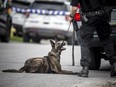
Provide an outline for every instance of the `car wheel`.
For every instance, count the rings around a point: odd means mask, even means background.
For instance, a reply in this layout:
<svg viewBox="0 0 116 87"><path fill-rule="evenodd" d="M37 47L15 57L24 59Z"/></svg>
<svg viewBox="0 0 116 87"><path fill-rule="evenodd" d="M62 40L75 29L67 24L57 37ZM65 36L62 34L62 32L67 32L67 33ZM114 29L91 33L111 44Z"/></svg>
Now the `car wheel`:
<svg viewBox="0 0 116 87"><path fill-rule="evenodd" d="M2 35L1 41L3 42L7 42L7 44L10 40L10 35L11 29L8 24L7 22L6 26L8 26L5 28L8 28L4 30L6 30L6 33L3 37Z"/></svg>
<svg viewBox="0 0 116 87"><path fill-rule="evenodd" d="M28 34L23 34L23 42L30 42L30 36L29 38Z"/></svg>
<svg viewBox="0 0 116 87"><path fill-rule="evenodd" d="M35 38L37 37L33 37L32 40L34 43L40 43L41 39Z"/></svg>
<svg viewBox="0 0 116 87"><path fill-rule="evenodd" d="M101 59L100 52L99 48L90 48L90 52L91 58L90 67L89 65L90 70L98 70L100 67L101 63Z"/></svg>
<svg viewBox="0 0 116 87"><path fill-rule="evenodd" d="M12 22L12 18L9 16L8 15L7 22L7 23L9 31L9 36L11 32Z"/></svg>
<svg viewBox="0 0 116 87"><path fill-rule="evenodd" d="M68 45L72 45L73 41L72 43L72 37L70 37L67 39L67 43Z"/></svg>
<svg viewBox="0 0 116 87"><path fill-rule="evenodd" d="M71 37L67 39L67 43L68 45L72 45L74 43L75 45L79 45L78 41L76 40ZM74 40L75 42L72 41Z"/></svg>
<svg viewBox="0 0 116 87"><path fill-rule="evenodd" d="M8 15L7 17L7 21L6 19L5 26L6 26L5 29L6 27L5 31L6 29L6 33L3 37L2 35L1 42L9 42L10 40L10 36L12 23L11 19Z"/></svg>
<svg viewBox="0 0 116 87"><path fill-rule="evenodd" d="M4 36L2 36L1 41L2 42L9 42L10 40L10 36L8 30Z"/></svg>

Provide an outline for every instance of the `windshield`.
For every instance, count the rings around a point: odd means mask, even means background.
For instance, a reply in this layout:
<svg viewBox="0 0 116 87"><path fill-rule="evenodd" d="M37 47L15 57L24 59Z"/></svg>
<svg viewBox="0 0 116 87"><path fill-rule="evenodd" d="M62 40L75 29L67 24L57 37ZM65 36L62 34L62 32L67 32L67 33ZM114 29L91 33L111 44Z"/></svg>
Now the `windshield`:
<svg viewBox="0 0 116 87"><path fill-rule="evenodd" d="M33 2L35 0L15 0L13 1L18 1L29 2Z"/></svg>
<svg viewBox="0 0 116 87"><path fill-rule="evenodd" d="M23 9L27 9L30 5L30 3L21 1L13 1L12 3L12 7Z"/></svg>
<svg viewBox="0 0 116 87"><path fill-rule="evenodd" d="M56 3L52 2L35 2L33 3L31 8L34 9L48 10L61 11L67 11L67 6L63 3L58 3L54 2Z"/></svg>

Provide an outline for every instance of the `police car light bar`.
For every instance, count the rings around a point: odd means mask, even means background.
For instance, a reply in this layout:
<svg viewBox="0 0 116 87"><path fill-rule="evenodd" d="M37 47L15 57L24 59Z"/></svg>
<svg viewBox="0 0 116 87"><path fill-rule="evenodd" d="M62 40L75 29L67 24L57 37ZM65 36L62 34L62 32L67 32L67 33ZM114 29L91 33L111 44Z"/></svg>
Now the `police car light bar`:
<svg viewBox="0 0 116 87"><path fill-rule="evenodd" d="M12 11L24 13L26 12L38 14L42 14L55 15L65 15L70 13L66 11L57 11L49 10L51 11L46 10L32 9L23 9L12 7Z"/></svg>

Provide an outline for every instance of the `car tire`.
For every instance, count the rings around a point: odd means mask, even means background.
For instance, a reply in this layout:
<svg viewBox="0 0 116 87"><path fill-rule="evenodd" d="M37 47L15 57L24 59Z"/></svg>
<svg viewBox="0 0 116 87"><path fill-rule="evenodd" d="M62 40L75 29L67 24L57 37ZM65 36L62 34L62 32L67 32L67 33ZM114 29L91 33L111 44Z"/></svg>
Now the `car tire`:
<svg viewBox="0 0 116 87"><path fill-rule="evenodd" d="M7 23L9 31L9 37L11 33L12 24L12 20L11 16L8 16L8 20Z"/></svg>
<svg viewBox="0 0 116 87"><path fill-rule="evenodd" d="M67 39L67 43L68 45L72 45L73 41L72 42L72 37L70 37Z"/></svg>
<svg viewBox="0 0 116 87"><path fill-rule="evenodd" d="M9 30L8 32L7 30L6 35L2 36L1 41L2 42L7 42L7 44L10 40Z"/></svg>
<svg viewBox="0 0 116 87"><path fill-rule="evenodd" d="M7 44L10 40L10 37L12 24L12 19L10 15L5 11L4 12L4 8L3 10L0 14L0 22L2 23L1 26L5 31L4 35L1 36L1 42L7 42Z"/></svg>
<svg viewBox="0 0 116 87"><path fill-rule="evenodd" d="M11 20L8 16L7 19L6 23L4 23L6 27L5 26L6 30L5 28L6 32L6 33L3 37L2 35L1 42L7 42L7 44L10 40L10 35L11 31L12 21L9 20Z"/></svg>
<svg viewBox="0 0 116 87"><path fill-rule="evenodd" d="M30 42L30 38L29 38L28 34L23 34L23 42Z"/></svg>
<svg viewBox="0 0 116 87"><path fill-rule="evenodd" d="M35 38L37 37L33 37L32 40L34 43L40 43L41 39Z"/></svg>
<svg viewBox="0 0 116 87"><path fill-rule="evenodd" d="M98 70L99 69L101 64L101 60L99 48L90 48L90 52L91 58L90 67L89 65L90 70Z"/></svg>
<svg viewBox="0 0 116 87"><path fill-rule="evenodd" d="M71 37L67 39L67 44L69 45L73 45L73 43L76 45L79 45L78 41L74 39L75 42L74 42L73 42L73 38Z"/></svg>

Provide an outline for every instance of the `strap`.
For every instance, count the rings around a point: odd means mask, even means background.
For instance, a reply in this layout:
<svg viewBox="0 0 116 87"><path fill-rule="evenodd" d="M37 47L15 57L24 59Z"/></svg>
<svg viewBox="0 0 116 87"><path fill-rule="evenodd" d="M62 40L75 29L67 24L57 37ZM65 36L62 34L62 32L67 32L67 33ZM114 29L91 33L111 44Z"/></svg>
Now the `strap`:
<svg viewBox="0 0 116 87"><path fill-rule="evenodd" d="M78 30L77 21L73 20L72 24L73 22L73 29L74 27L73 32L73 36L72 34L73 38L73 40L72 43L73 41L72 46L72 66L76 65L75 64L74 51L75 40L76 38L74 37L78 35L76 33Z"/></svg>

